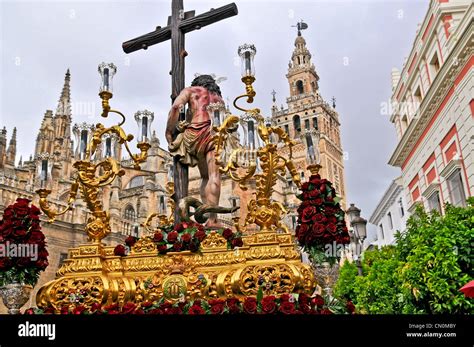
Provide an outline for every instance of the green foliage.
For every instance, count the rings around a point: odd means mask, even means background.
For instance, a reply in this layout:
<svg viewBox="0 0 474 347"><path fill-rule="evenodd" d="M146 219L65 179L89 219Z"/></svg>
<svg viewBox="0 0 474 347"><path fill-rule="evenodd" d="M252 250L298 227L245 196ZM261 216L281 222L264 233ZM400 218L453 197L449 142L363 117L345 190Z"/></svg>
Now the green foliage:
<svg viewBox="0 0 474 347"><path fill-rule="evenodd" d="M354 285L355 287L355 281L357 277L358 271L356 264L346 261L341 267L339 271L339 275L338 280L334 288L334 293L335 297L343 299L348 300L355 298Z"/></svg>
<svg viewBox="0 0 474 347"><path fill-rule="evenodd" d="M418 313L445 314L474 313L474 301L465 297L458 289L474 278L474 247L474 198L469 198L467 207L463 208L446 205L444 217L435 212L427 213L420 207L408 221L406 232L397 235L397 246L384 247L379 250L365 252L362 263L364 276L356 276L358 270L354 264L343 264L334 292L336 297L352 300L360 313L395 313L414 314Z"/></svg>

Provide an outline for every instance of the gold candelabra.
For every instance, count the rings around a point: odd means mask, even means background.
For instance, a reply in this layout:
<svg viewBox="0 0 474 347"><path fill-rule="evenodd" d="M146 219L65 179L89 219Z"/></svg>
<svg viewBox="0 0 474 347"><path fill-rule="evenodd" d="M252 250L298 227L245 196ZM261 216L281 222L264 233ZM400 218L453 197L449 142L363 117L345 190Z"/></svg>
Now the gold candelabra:
<svg viewBox="0 0 474 347"><path fill-rule="evenodd" d="M247 190L247 184L251 178L255 178L256 184L256 197L248 202L248 210L243 227L240 226L237 218L233 219L237 230L244 230L249 224L255 224L260 227L260 231L265 232L281 229L288 232L287 226L282 223L282 217L287 211L281 203L272 200L272 196L277 179L279 173L284 174L289 171L294 182L299 188L301 184L300 177L292 160L292 147L296 144L283 129L265 124L264 119L258 108L246 109L238 106L236 101L247 96L247 102L252 103L256 93L252 85L255 80L253 66L253 57L256 52L254 45L244 45L239 48L239 54L243 61L244 70L242 80L245 85L246 93L234 99L234 106L245 113L247 119L255 123L258 136L264 144L255 151L255 159L243 165L238 160L248 153L250 149L243 147L233 149L225 163L221 159L222 153L225 149L228 137L236 131L241 118L230 114L226 117L220 126L214 126L215 161L220 167L221 172L229 175L231 179L237 182L242 190ZM288 158L279 154L276 146L282 142L289 150ZM261 171L257 173L258 165Z"/></svg>
<svg viewBox="0 0 474 347"><path fill-rule="evenodd" d="M115 135L119 144L124 146L134 163L134 167L138 169L140 164L146 161L150 144L146 142L139 142L137 146L141 153L133 154L127 144L135 138L131 134L127 135L121 126L125 121L125 116L120 112L110 108L109 101L112 97L111 87L112 77L116 70L115 65L102 63L99 67L103 80L102 90L99 94L102 100L102 117L107 118L109 113L115 113L121 116L122 120L119 124L107 128L99 122L96 126L92 138L87 144L81 160L76 161L73 166L76 170L75 180L71 186L67 205L62 211L54 211L47 200L51 190L42 187L36 191L40 198L39 203L41 210L49 217L49 222L53 222L57 217L72 209L79 190L91 214L87 221L85 231L91 241L100 245L102 239L110 233L110 214L103 209L103 205L99 198L99 193L101 188L110 184L118 177L123 176L125 172L121 169L119 161L110 156L98 162L92 159L102 141L102 137L106 134Z"/></svg>
<svg viewBox="0 0 474 347"><path fill-rule="evenodd" d="M148 233L150 235L154 234L154 230L151 224L154 218L158 218L158 226L160 227L172 225L174 224L175 203L173 199L174 189L174 182L169 181L166 185L167 203L169 213L168 214L157 212L149 214L146 219L141 225Z"/></svg>

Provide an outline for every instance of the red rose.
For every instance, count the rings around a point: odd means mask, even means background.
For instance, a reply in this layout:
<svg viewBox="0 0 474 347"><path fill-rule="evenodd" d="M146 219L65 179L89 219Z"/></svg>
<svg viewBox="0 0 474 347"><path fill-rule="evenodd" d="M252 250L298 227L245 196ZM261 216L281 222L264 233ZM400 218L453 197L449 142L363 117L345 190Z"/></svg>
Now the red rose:
<svg viewBox="0 0 474 347"><path fill-rule="evenodd" d="M161 252L162 254L166 252L168 249L167 245L165 244L161 244L163 245L158 245L157 248L160 254Z"/></svg>
<svg viewBox="0 0 474 347"><path fill-rule="evenodd" d="M183 242L190 242L190 241L192 237L193 236L189 233L183 233L185 234L181 235L181 238Z"/></svg>
<svg viewBox="0 0 474 347"><path fill-rule="evenodd" d="M137 306L137 305L132 302L127 302L129 303L124 304L122 308L122 313L125 314L131 314L136 310Z"/></svg>
<svg viewBox="0 0 474 347"><path fill-rule="evenodd" d="M182 248L183 244L181 242L177 242L173 244L173 251L180 251Z"/></svg>
<svg viewBox="0 0 474 347"><path fill-rule="evenodd" d="M154 235L153 240L155 242L159 242L163 241L164 237L163 233L160 231L156 231Z"/></svg>
<svg viewBox="0 0 474 347"><path fill-rule="evenodd" d="M320 237L324 234L325 226L322 224L314 224L312 228L312 231L316 237Z"/></svg>
<svg viewBox="0 0 474 347"><path fill-rule="evenodd" d="M212 299L214 300L209 300L210 310L211 314L222 314L224 310L225 302L224 300L220 299Z"/></svg>
<svg viewBox="0 0 474 347"><path fill-rule="evenodd" d="M324 183L322 183L320 186L320 188L319 188L322 193L326 192L326 184ZM323 182L323 179L322 181Z"/></svg>
<svg viewBox="0 0 474 347"><path fill-rule="evenodd" d="M280 300L281 302L285 302L290 300L290 295L286 293L285 293L280 296Z"/></svg>
<svg viewBox="0 0 474 347"><path fill-rule="evenodd" d="M69 307L65 305L66 306L62 306L60 310L60 314L62 315L69 314Z"/></svg>
<svg viewBox="0 0 474 347"><path fill-rule="evenodd" d="M243 242L242 238L238 237L236 238L234 238L231 243L232 245L232 247L241 247L243 246Z"/></svg>
<svg viewBox="0 0 474 347"><path fill-rule="evenodd" d="M267 313L265 314L270 314L275 312L277 307L276 305L275 298L274 296L267 296L263 298L261 303L262 307L262 312Z"/></svg>
<svg viewBox="0 0 474 347"><path fill-rule="evenodd" d="M326 228L328 232L332 234L332 235L336 235L337 231L337 228L335 224L328 224Z"/></svg>
<svg viewBox="0 0 474 347"><path fill-rule="evenodd" d="M111 304L109 305L104 307L104 310L109 314L118 314L120 313L120 309L118 304Z"/></svg>
<svg viewBox="0 0 474 347"><path fill-rule="evenodd" d="M246 297L246 298L243 304L243 308L245 312L245 313L252 314L256 313L257 307L257 302L256 298L250 297Z"/></svg>
<svg viewBox="0 0 474 347"><path fill-rule="evenodd" d="M312 217L312 221L316 223L322 223L325 217L324 216L322 213L318 213L316 214Z"/></svg>
<svg viewBox="0 0 474 347"><path fill-rule="evenodd" d="M315 203L313 204L319 206L323 204L323 199L319 197L315 199L314 199L313 203Z"/></svg>
<svg viewBox="0 0 474 347"><path fill-rule="evenodd" d="M25 229L21 228L22 229L17 229L13 230L13 236L18 237L24 237L27 233L27 231Z"/></svg>
<svg viewBox="0 0 474 347"><path fill-rule="evenodd" d="M352 301L349 300L346 304L346 307L349 313L351 313L351 314L355 312L355 306L352 302Z"/></svg>
<svg viewBox="0 0 474 347"><path fill-rule="evenodd" d="M93 303L91 306L90 311L92 312L101 311L102 308L100 303Z"/></svg>
<svg viewBox="0 0 474 347"><path fill-rule="evenodd" d="M304 209L301 215L301 219L303 223L306 223L311 221L312 216L316 214L317 212L317 211L316 207L312 206L309 206Z"/></svg>
<svg viewBox="0 0 474 347"><path fill-rule="evenodd" d="M124 246L119 244L120 245L117 245L114 249L114 255L119 256L125 256L126 254L126 250Z"/></svg>
<svg viewBox="0 0 474 347"><path fill-rule="evenodd" d="M320 307L324 305L324 300L320 295L316 295L315 297L311 299L311 303L315 306L316 306Z"/></svg>
<svg viewBox="0 0 474 347"><path fill-rule="evenodd" d="M85 311L86 309L87 308L81 305L79 306L77 306L73 309L72 314L77 315L83 314Z"/></svg>
<svg viewBox="0 0 474 347"><path fill-rule="evenodd" d="M173 243L177 241L178 237L178 233L179 232L173 231L169 233L168 232L167 239L169 243Z"/></svg>
<svg viewBox="0 0 474 347"><path fill-rule="evenodd" d="M174 231L178 232L182 232L184 229L183 225L184 224L180 223L178 224L174 227Z"/></svg>
<svg viewBox="0 0 474 347"><path fill-rule="evenodd" d="M173 306L170 310L170 314L176 315L177 314L182 314L183 312L183 311L182 307L178 306Z"/></svg>
<svg viewBox="0 0 474 347"><path fill-rule="evenodd" d="M137 238L133 236L128 236L125 240L126 245L130 247L131 247L137 242Z"/></svg>
<svg viewBox="0 0 474 347"><path fill-rule="evenodd" d="M205 314L205 312L201 306L199 305L194 304L189 308L188 313L190 315L198 315Z"/></svg>
<svg viewBox="0 0 474 347"><path fill-rule="evenodd" d="M240 303L239 299L235 298L228 298L226 302L228 308L230 313L234 314L240 312Z"/></svg>
<svg viewBox="0 0 474 347"><path fill-rule="evenodd" d="M310 178L310 183L317 185L320 184L320 179L321 179L319 174L315 175L311 175Z"/></svg>
<svg viewBox="0 0 474 347"><path fill-rule="evenodd" d="M3 257L1 258L0 259L0 270L1 270L5 271L9 269L11 265L11 260L7 257Z"/></svg>
<svg viewBox="0 0 474 347"><path fill-rule="evenodd" d="M195 232L194 237L200 241L201 242L203 241L206 236L206 234L204 230L199 229L199 230Z"/></svg>
<svg viewBox="0 0 474 347"><path fill-rule="evenodd" d="M319 196L322 193L317 189L312 190L309 194L310 199L311 198L315 198Z"/></svg>
<svg viewBox="0 0 474 347"><path fill-rule="evenodd" d="M223 232L222 236L227 240L229 240L233 235L233 233L231 229L227 228L223 230Z"/></svg>
<svg viewBox="0 0 474 347"><path fill-rule="evenodd" d="M286 302L282 302L280 306L279 311L285 314L294 314L295 312L295 310L294 303L288 302L290 301L284 301Z"/></svg>
<svg viewBox="0 0 474 347"><path fill-rule="evenodd" d="M334 313L328 309L324 309L322 310L321 310L320 314L327 315L331 315Z"/></svg>
<svg viewBox="0 0 474 347"><path fill-rule="evenodd" d="M301 190L306 191L308 190L309 186L309 182L304 182L301 187Z"/></svg>
<svg viewBox="0 0 474 347"><path fill-rule="evenodd" d="M189 249L191 252L195 252L199 250L199 243L198 241L197 243L195 238L189 245Z"/></svg>
<svg viewBox="0 0 474 347"><path fill-rule="evenodd" d="M35 313L33 309L31 308L30 308L24 311L25 316L26 315L34 315Z"/></svg>

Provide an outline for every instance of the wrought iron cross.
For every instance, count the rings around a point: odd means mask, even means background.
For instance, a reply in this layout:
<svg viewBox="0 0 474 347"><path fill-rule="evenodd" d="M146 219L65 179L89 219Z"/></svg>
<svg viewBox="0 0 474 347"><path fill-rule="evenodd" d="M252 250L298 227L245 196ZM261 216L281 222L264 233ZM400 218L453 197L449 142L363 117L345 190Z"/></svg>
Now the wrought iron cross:
<svg viewBox="0 0 474 347"><path fill-rule="evenodd" d="M183 0L172 0L172 14L168 18L167 26L163 28L157 27L155 31L146 34L122 43L122 47L125 53L130 53L142 49L147 49L148 47L164 41L171 40L171 50L172 64L170 73L172 80L172 88L171 97L172 103L185 86L185 58L188 54L185 49L185 34L211 24L238 14L237 4L233 3L208 11L195 17L195 11L184 12ZM181 198L188 196L188 167L180 163L176 156L174 159L174 174L175 192L174 199L177 204ZM179 216L176 212L175 221L179 223Z"/></svg>

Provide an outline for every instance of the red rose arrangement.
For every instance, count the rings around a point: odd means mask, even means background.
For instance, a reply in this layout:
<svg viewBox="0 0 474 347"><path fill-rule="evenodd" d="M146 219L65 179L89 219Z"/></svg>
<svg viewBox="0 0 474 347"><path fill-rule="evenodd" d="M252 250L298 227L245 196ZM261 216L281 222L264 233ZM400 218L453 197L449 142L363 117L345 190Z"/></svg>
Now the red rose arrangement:
<svg viewBox="0 0 474 347"><path fill-rule="evenodd" d="M35 286L41 271L45 270L48 265L48 252L46 248L45 236L41 230L39 216L41 212L37 207L33 205L29 206L30 200L26 199L18 198L15 203L7 207L4 212L3 218L0 222L0 286L14 282L18 282Z"/></svg>
<svg viewBox="0 0 474 347"><path fill-rule="evenodd" d="M165 254L169 252L189 251L194 252L200 251L199 250L201 242L206 238L208 230L201 224L193 222L183 222L173 226L160 227L153 235L153 241L156 243L159 254ZM240 233L235 233L230 229L221 229L216 230L227 240L229 250L230 249L243 246L243 242ZM136 242L139 239L130 235L125 241L126 246L118 244L114 250L114 254L118 256L126 256L131 248Z"/></svg>
<svg viewBox="0 0 474 347"><path fill-rule="evenodd" d="M166 301L163 298L155 302L145 302L138 305L131 302L126 303L122 306L115 304L111 304L106 306L102 306L98 303L93 303L89 309L82 304L76 305L72 304L61 308L58 313L54 308L36 309L31 308L25 311L25 314L52 314L56 313L63 314L148 314L169 315L182 314L193 315L201 315L208 314L212 315L233 314L261 314L265 315L288 314L350 314L354 313L353 307L352 303L346 305L318 295L311 297L303 293L301 294L283 294L278 297L272 295L255 297L251 296L242 298L236 297L189 300L180 300L176 302Z"/></svg>
<svg viewBox="0 0 474 347"><path fill-rule="evenodd" d="M318 262L326 261L335 262L339 257L336 250L329 255L325 253L327 245L344 245L349 243L350 239L344 217L345 213L340 207L339 200L331 183L327 180L322 178L318 175L312 175L308 182L303 183L302 188L302 192L298 197L302 202L298 209L298 224L295 232L299 243L310 255L313 261Z"/></svg>

